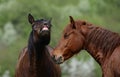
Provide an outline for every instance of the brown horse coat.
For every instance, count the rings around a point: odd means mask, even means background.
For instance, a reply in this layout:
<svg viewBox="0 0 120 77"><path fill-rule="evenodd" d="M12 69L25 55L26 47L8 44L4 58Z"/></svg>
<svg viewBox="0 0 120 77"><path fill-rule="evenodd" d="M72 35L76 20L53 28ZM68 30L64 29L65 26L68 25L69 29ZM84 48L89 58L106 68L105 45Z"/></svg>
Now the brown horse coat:
<svg viewBox="0 0 120 77"><path fill-rule="evenodd" d="M38 76L36 76L36 72L37 72L36 68L37 68L42 71L39 71L39 76L40 77L60 77L61 75L59 66L53 63L53 60L52 62L51 58L47 52L48 52L49 49L50 50L52 50L52 48L48 46L46 46L46 50L44 51L47 53L43 54L47 56L44 57L48 57L43 59L42 59L40 63L42 64L39 64L39 67L30 67L30 63L28 49L27 47L23 49L23 50L20 54L19 59L17 64L15 77L34 77L38 77ZM50 52L51 54L51 51L49 51Z"/></svg>
<svg viewBox="0 0 120 77"><path fill-rule="evenodd" d="M94 25L84 21L79 20L75 21L74 20L70 15L70 24L67 25L58 44L52 53L53 60L57 63L59 64L64 62L64 61L68 59L79 52L81 50L85 50L98 62L102 69L102 77L120 77L120 35L118 33L112 32L103 28L102 28L95 26Z"/></svg>
<svg viewBox="0 0 120 77"><path fill-rule="evenodd" d="M19 57L16 69L15 76L16 77L61 77L61 71L59 65L55 64L51 58L50 54L53 49L49 46L47 46L49 43L50 42L51 20L46 20L44 19L36 20L36 22L31 14L29 14L28 17L29 22L32 24L32 30L29 37L28 46L25 48L24 48Z"/></svg>

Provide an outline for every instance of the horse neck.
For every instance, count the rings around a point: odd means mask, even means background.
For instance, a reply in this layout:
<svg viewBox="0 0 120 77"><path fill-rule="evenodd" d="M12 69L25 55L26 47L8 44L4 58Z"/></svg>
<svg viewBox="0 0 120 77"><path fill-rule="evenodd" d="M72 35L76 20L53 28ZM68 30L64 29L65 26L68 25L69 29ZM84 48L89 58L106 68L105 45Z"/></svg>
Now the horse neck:
<svg viewBox="0 0 120 77"><path fill-rule="evenodd" d="M36 53L36 55L35 54L32 54L36 56L37 55L39 55L39 57L42 57L46 55L47 53L45 51L46 45L44 45L41 41L44 39L37 38L34 33L33 30L30 34L28 45L28 51L29 49L31 53L32 52Z"/></svg>
<svg viewBox="0 0 120 77"><path fill-rule="evenodd" d="M88 51L87 52L91 54L100 65L103 63L104 63L105 60L110 57L115 48L120 45L120 36L118 36L118 34L112 32L98 27L93 27L93 28L89 30L87 35L86 36L86 40L84 49Z"/></svg>
<svg viewBox="0 0 120 77"><path fill-rule="evenodd" d="M45 48L45 45L42 45L42 44L38 42L39 43L35 43L34 46L34 53L36 54L34 54L36 58L37 61L41 59L45 59L45 55L46 57L47 55Z"/></svg>
<svg viewBox="0 0 120 77"><path fill-rule="evenodd" d="M36 43L36 38L35 40L33 32L31 32L28 45L28 50L30 61L30 68L33 70L31 71L36 73L36 76L39 76L41 72L45 69L44 67L46 64L45 65L46 61L49 61L48 55L49 57L49 55L46 49L46 46L41 44L40 42L41 40L40 38ZM41 76L44 75L43 73Z"/></svg>

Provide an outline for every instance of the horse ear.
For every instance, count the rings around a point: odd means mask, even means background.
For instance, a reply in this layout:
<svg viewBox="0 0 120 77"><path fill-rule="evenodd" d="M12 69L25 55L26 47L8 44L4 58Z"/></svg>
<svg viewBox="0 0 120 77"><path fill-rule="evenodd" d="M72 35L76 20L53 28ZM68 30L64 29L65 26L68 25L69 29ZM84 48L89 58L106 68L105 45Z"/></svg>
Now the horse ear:
<svg viewBox="0 0 120 77"><path fill-rule="evenodd" d="M48 22L51 24L52 18L50 18Z"/></svg>
<svg viewBox="0 0 120 77"><path fill-rule="evenodd" d="M28 14L28 20L30 24L31 22L31 25L34 21L34 17L30 14Z"/></svg>
<svg viewBox="0 0 120 77"><path fill-rule="evenodd" d="M72 23L71 27L74 29L76 29L76 28L74 20L72 16L69 16L70 20L71 25Z"/></svg>
<svg viewBox="0 0 120 77"><path fill-rule="evenodd" d="M48 22L51 28L52 25L51 24L52 19L51 17L48 21Z"/></svg>

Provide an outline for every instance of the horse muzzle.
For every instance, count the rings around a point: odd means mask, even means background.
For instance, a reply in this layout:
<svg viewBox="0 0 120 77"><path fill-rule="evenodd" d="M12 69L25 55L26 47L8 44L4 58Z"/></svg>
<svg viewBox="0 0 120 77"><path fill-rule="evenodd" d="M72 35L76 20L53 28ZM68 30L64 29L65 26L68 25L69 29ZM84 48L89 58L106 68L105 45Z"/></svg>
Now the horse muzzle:
<svg viewBox="0 0 120 77"><path fill-rule="evenodd" d="M45 36L50 35L50 29L47 27L45 26L41 29L40 34L40 35Z"/></svg>
<svg viewBox="0 0 120 77"><path fill-rule="evenodd" d="M61 56L57 56L53 55L52 57L53 61L57 64L60 64L64 62L64 58Z"/></svg>
<svg viewBox="0 0 120 77"><path fill-rule="evenodd" d="M49 28L46 26L44 26L41 31L49 31Z"/></svg>

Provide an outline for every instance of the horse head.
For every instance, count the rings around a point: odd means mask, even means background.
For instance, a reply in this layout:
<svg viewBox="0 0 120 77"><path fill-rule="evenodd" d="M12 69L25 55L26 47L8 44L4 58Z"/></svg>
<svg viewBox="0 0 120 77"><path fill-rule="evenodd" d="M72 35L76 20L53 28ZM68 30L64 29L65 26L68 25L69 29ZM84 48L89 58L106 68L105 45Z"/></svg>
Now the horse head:
<svg viewBox="0 0 120 77"><path fill-rule="evenodd" d="M54 61L58 64L64 63L63 62L71 57L75 54L79 52L79 51L83 49L85 37L84 36L86 32L86 29L87 31L85 24L86 26L86 22L84 21L74 21L74 20L70 15L70 24L68 24L64 30L61 38L57 46L52 53L52 57Z"/></svg>
<svg viewBox="0 0 120 77"><path fill-rule="evenodd" d="M45 45L49 44L50 40L50 36L51 26L51 19L49 20L44 19L36 20L34 18L30 13L28 16L28 20L31 25L32 25L32 30L34 35L34 39L37 43L40 39L41 41L40 42Z"/></svg>

